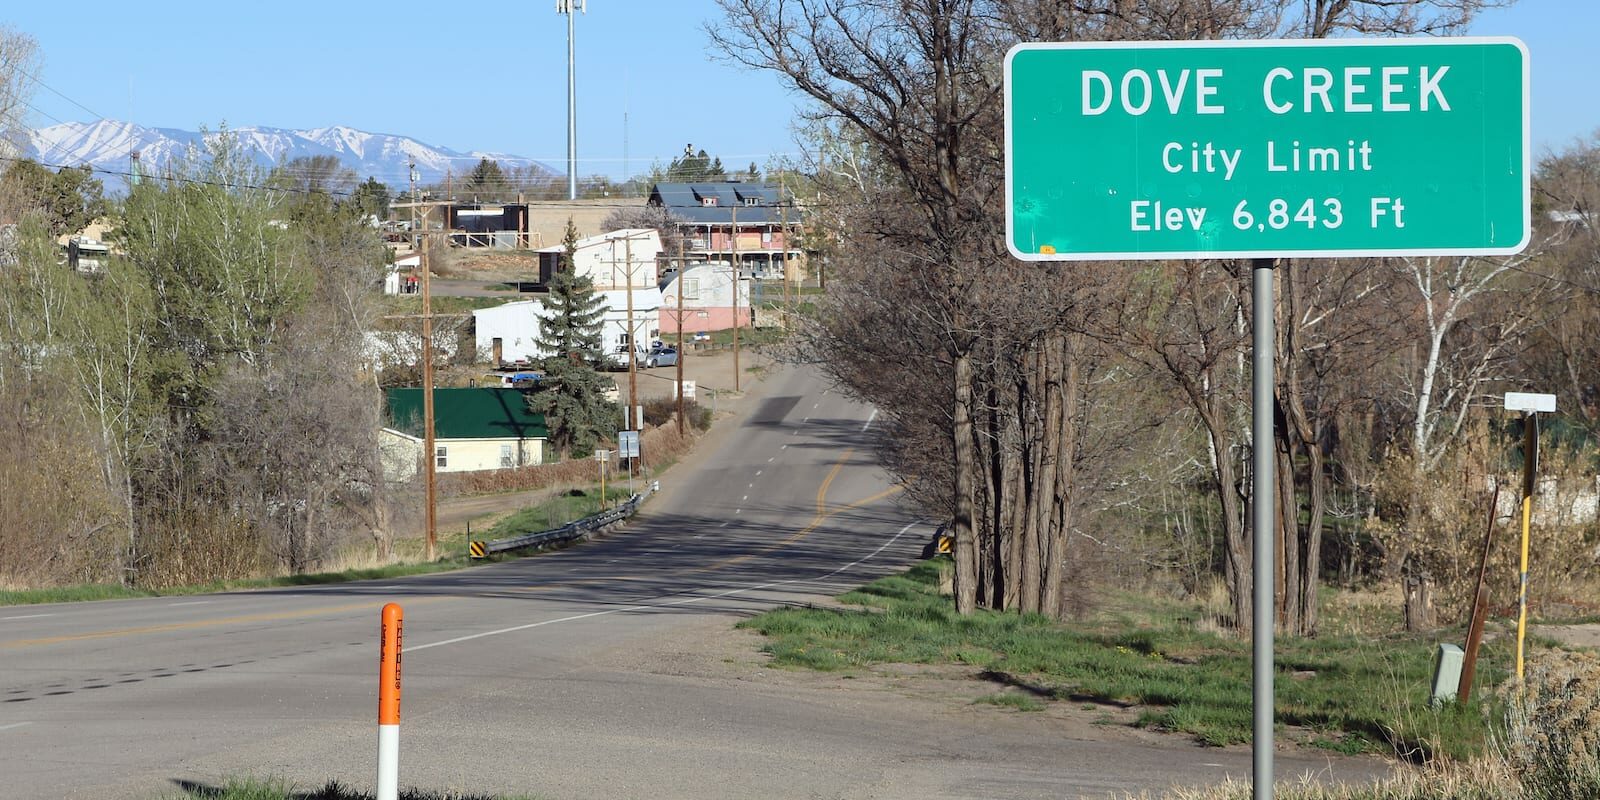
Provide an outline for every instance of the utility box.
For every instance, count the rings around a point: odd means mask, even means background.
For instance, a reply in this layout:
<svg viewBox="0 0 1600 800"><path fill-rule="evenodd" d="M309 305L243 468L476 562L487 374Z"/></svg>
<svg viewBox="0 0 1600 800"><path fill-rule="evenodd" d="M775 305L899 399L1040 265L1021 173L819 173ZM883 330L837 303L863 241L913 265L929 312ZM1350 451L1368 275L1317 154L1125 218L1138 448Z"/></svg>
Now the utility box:
<svg viewBox="0 0 1600 800"><path fill-rule="evenodd" d="M1464 657L1462 648L1453 644L1439 644L1435 659L1430 705L1437 707L1456 699Z"/></svg>

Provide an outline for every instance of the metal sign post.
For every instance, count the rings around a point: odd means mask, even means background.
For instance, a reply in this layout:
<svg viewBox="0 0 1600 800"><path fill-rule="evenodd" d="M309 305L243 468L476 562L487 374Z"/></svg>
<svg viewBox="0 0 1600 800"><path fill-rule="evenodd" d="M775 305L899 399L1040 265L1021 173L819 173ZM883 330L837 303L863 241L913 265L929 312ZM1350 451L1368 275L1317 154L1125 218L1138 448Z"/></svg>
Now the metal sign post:
<svg viewBox="0 0 1600 800"><path fill-rule="evenodd" d="M1013 47L1005 59L1006 245L1021 260L1253 259L1252 375L1253 787L1257 800L1273 797L1275 458L1273 269L1278 258L1421 255L1506 255L1522 251L1531 235L1528 52L1520 40L1504 38L1028 43Z"/></svg>
<svg viewBox="0 0 1600 800"><path fill-rule="evenodd" d="M638 458L640 453L639 432L635 430L618 432L618 456L630 459L628 472L629 480L629 496L633 496L633 478L632 459Z"/></svg>

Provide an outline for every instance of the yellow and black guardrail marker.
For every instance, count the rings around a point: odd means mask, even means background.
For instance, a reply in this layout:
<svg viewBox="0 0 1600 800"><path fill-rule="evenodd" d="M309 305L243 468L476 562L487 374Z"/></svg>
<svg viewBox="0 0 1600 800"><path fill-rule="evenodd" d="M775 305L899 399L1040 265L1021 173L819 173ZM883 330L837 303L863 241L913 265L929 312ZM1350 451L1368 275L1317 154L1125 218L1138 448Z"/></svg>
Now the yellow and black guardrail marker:
<svg viewBox="0 0 1600 800"><path fill-rule="evenodd" d="M469 551L472 558L484 558L486 555L485 543L481 541L471 541L469 544Z"/></svg>
<svg viewBox="0 0 1600 800"><path fill-rule="evenodd" d="M954 539L952 535L941 535L937 538L936 547L936 552L942 554L948 554L952 552Z"/></svg>

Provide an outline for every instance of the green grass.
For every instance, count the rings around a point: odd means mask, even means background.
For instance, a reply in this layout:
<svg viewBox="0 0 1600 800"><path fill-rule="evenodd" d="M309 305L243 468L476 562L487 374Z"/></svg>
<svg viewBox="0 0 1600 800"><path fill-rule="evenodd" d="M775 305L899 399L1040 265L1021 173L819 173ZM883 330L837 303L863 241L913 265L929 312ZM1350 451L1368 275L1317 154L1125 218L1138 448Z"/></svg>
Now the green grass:
<svg viewBox="0 0 1600 800"><path fill-rule="evenodd" d="M230 778L220 786L187 785L182 794L172 796L170 800L371 800L372 794L348 789L336 781L330 781L318 790L301 790L282 779ZM399 790L399 800L534 800L533 796L509 796L440 792L412 788Z"/></svg>
<svg viewBox="0 0 1600 800"><path fill-rule="evenodd" d="M841 596L840 601L863 609L786 608L772 611L740 624L769 636L765 649L779 666L836 671L881 663L965 664L976 668L989 680L1053 699L1137 706L1139 725L1187 733L1205 743L1219 745L1249 742L1252 736L1251 643L1198 630L1191 619L1169 604L1152 601L1149 613L1126 612L1083 623L1057 623L1041 616L981 611L966 618L955 614L950 601L936 592L940 562L923 562L904 574L884 578ZM1333 637L1279 640L1276 647L1276 716L1281 725L1296 726L1296 738L1345 752L1398 752L1414 759L1445 755L1462 760L1482 751L1488 734L1482 709L1450 706L1435 712L1426 704L1435 640L1394 635L1380 638ZM1504 678L1508 655L1501 644L1486 647L1479 661L1479 686L1491 685Z"/></svg>
<svg viewBox="0 0 1600 800"><path fill-rule="evenodd" d="M602 509L599 487L595 486L573 490L551 498L537 505L525 507L498 522L480 535L475 534L473 538L487 541L547 530L599 513ZM609 481L605 493L609 501L608 507L614 507L628 498L627 481L625 476L619 481Z"/></svg>
<svg viewBox="0 0 1600 800"><path fill-rule="evenodd" d="M977 698L974 703L992 705L1009 708L1025 712L1043 711L1046 707L1042 701L1026 695L1013 693L997 693Z"/></svg>

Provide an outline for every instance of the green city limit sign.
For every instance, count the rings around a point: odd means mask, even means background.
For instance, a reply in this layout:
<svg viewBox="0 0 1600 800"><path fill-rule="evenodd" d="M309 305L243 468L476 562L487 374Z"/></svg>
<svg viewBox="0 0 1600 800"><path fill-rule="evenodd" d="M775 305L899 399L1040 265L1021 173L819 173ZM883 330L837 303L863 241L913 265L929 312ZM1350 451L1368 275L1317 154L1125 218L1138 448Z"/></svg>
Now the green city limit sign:
<svg viewBox="0 0 1600 800"><path fill-rule="evenodd" d="M1519 39L1497 38L1020 44L1006 55L1007 247L1021 260L1058 260L1510 254L1521 250L1529 238L1528 52Z"/></svg>

